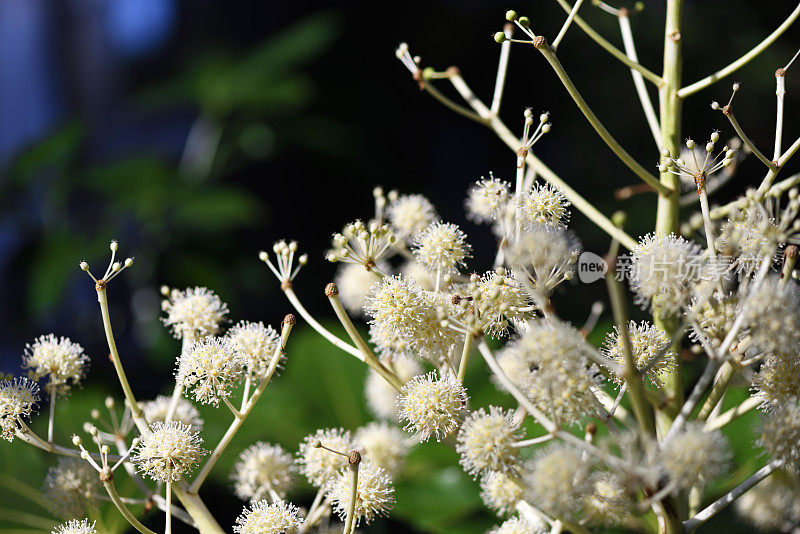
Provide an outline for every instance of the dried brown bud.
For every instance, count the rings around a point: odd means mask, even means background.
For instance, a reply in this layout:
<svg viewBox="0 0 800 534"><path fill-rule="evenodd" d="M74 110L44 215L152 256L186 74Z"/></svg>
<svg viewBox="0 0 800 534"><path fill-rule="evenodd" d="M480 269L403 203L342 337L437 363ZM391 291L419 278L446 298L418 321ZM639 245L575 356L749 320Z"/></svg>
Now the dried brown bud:
<svg viewBox="0 0 800 534"><path fill-rule="evenodd" d="M338 289L335 283L331 282L326 285L325 290L325 295L329 298L339 294Z"/></svg>
<svg viewBox="0 0 800 534"><path fill-rule="evenodd" d="M356 465L360 463L361 461L361 456L359 452L357 451L351 451L348 458L348 461L350 465Z"/></svg>

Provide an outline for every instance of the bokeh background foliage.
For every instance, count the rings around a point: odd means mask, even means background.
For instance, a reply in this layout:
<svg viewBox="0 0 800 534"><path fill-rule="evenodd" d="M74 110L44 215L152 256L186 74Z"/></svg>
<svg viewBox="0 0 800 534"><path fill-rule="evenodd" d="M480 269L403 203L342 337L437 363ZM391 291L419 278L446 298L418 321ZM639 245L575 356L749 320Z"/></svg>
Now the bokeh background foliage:
<svg viewBox="0 0 800 534"><path fill-rule="evenodd" d="M537 25L556 31L564 17L554 1L502 6L493 1L409 1L386 17L358 2L224 2L220 0L0 0L0 70L3 74L0 91L0 371L17 374L24 343L50 331L82 343L93 360L86 386L58 405L57 434L63 443L114 390L94 292L76 262L84 259L97 266L105 260L109 238L118 238L123 254L135 256L135 265L109 289L113 322L134 389L141 400L168 392L178 346L159 322L159 286L209 286L231 306L231 319L262 320L277 325L290 307L255 254L280 237L298 238L312 259L296 282L296 292L316 316L331 316L321 291L335 271L322 257L330 234L350 219L371 216L371 189L374 184L429 195L445 220L462 224L477 252L471 266L479 271L491 264L492 236L463 219L462 200L470 183L492 170L501 178L513 175L513 156L486 131L455 116L420 94L392 53L402 39L437 68L457 63L475 90L486 96L493 85L497 48L490 38L508 7L537 16ZM286 368L269 389L203 490L224 525L230 525L243 506L233 498L227 477L238 451L257 439L278 442L290 450L314 428L339 425L352 429L370 420L363 403L364 367L347 355L336 351L300 324L290 340ZM651 230L655 198L643 194L617 204L612 192L636 181L597 138L539 58L523 49L513 50L503 116L510 125L525 106L552 112L553 132L537 146L537 154L605 212L626 209L632 236ZM370 531L482 532L496 521L480 504L477 483L460 470L453 450L431 442L417 447L397 488L397 504L390 520L381 521ZM699 78L750 48L780 22L792 3L686 0L686 80ZM640 162L655 161L628 74L578 31L571 31L558 54L601 118ZM41 503L40 490L47 468L55 459L17 442L0 445L0 532L48 532L53 520ZM772 137L773 71L794 53L800 31L794 27L766 53L736 74L744 89L737 97L737 115L757 144L766 146ZM664 5L654 0L632 20L641 61L658 70ZM686 103L685 132L703 140L713 127L729 134L724 118L710 112L707 102L729 96L725 84ZM730 483L739 483L763 460L749 450L755 421L752 413L725 428L742 469ZM555 298L560 314L581 325L590 303L605 296L600 283ZM508 404L474 357L467 382L472 405ZM608 240L578 214L570 224L589 250L604 254ZM787 138L797 135L800 77L787 77ZM203 408L206 443L213 444L229 422L225 411ZM617 22L587 7L583 14L605 36L618 43ZM728 512L707 523L705 531L749 532ZM735 194L755 179L758 162L745 161L730 191ZM101 504L99 518L105 532L125 531L117 512ZM597 344L611 327L605 316L592 337ZM313 493L302 485L296 500L307 505ZM685 381L691 384L700 370L688 363ZM726 402L746 393L740 387ZM133 488L120 481L122 494Z"/></svg>

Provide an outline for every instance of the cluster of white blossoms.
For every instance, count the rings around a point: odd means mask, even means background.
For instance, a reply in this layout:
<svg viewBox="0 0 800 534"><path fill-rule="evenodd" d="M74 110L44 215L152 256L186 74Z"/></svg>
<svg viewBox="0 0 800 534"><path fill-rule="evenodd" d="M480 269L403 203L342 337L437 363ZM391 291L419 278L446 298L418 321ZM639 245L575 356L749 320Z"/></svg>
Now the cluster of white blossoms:
<svg viewBox="0 0 800 534"><path fill-rule="evenodd" d="M36 410L39 400L39 389L36 383L24 378L0 380L0 437L12 442L19 429L24 428L24 419L29 419L32 413Z"/></svg>
<svg viewBox="0 0 800 534"><path fill-rule="evenodd" d="M335 279L324 292L348 339L339 336L312 317L293 290L296 277L308 260L295 241L279 241L258 255L278 280L282 292L305 322L333 345L368 366L364 388L368 408L377 420L356 428L320 428L302 438L295 455L277 444L258 441L241 451L230 475L234 494L246 503L232 530L237 534L300 534L330 532L337 516L347 534L388 514L396 501L395 480L417 472L405 469L412 447L452 447L466 476L479 481L481 502L500 519L490 534L541 534L614 528L690 533L730 505L754 527L789 532L800 527L800 294L796 264L800 249L800 176L775 180L800 147L800 139L782 150L786 66L776 71L777 116L774 155L767 158L744 132L733 114L733 96L721 110L738 137L718 151L719 131L703 146L688 138L681 148L679 101L748 62L790 25L786 23L769 39L721 71L682 88L673 86L681 77L680 0L669 0L663 78L637 63L628 11L597 0L593 5L619 19L625 51L600 43L630 67L657 147L658 163L650 171L632 158L592 112L555 53L573 22L599 40L576 15L581 3L577 1L553 42L534 30L531 18L507 11L505 28L493 37L502 47L495 96L489 106L470 90L457 67L437 72L401 43L396 54L418 85L454 110L491 128L517 153L510 182L490 174L465 188L467 219L490 226L496 246L488 251L473 247L460 225L442 219L426 196L373 189L374 216L347 223L332 239L326 259L337 264ZM38 338L25 349L22 364L30 376L0 380L1 437L73 457L50 468L45 485L56 514L77 517L105 493L135 529L148 533L114 488L115 471L121 466L143 491L148 508L164 510L169 534L172 515L209 532L222 531L201 500L201 486L282 363L294 316L287 316L280 333L260 322L241 321L226 331L229 309L212 290L162 288L163 322L181 343L173 394L138 404L124 370L111 330L106 286L134 261L116 261L117 243L112 241L110 265L99 279L80 263L95 284L111 360L126 398L121 418L112 397L104 403L109 416L94 408L84 428L98 452L89 452L76 434L70 449L53 436L54 402L86 377L88 360L81 346L52 334ZM532 146L551 130L550 115L526 109L519 139L501 121L500 105L511 43L531 47L544 57L599 136L644 183L618 190L620 199L644 191L658 194L654 231L637 239L626 232L624 212L607 217L533 155ZM750 154L767 168L759 185L725 205L713 205L708 197L732 177L740 159ZM587 315L561 305L577 274L581 284L604 278L610 314L596 301ZM232 422L210 454L203 447L203 424L196 402L229 409ZM610 235L612 244L586 250L569 228L573 207ZM742 417L759 417L746 462L735 466L730 443L744 440L729 424ZM51 400L47 441L26 424L40 403L40 383ZM74 519L53 529L53 534L92 534L96 528L86 519ZM288 501L299 480L317 491L307 510ZM658 84L663 108L655 114L644 80ZM463 106L433 86L446 80L465 101ZM369 329L368 342L351 317L360 317ZM681 209L694 209L698 210L681 224ZM497 388L491 392L477 387L479 379ZM584 287L575 304L593 291ZM631 299L643 309L629 310Z"/></svg>
<svg viewBox="0 0 800 534"><path fill-rule="evenodd" d="M166 298L162 302L162 310L167 314L162 320L171 330L175 337L179 339L212 336L218 333L229 311L227 305L212 291L203 287L188 288L182 291L175 289L170 290L164 286L162 290Z"/></svg>
<svg viewBox="0 0 800 534"><path fill-rule="evenodd" d="M138 469L152 479L161 482L175 482L192 470L207 452L201 446L203 441L198 432L193 432L190 427L174 420L167 423L157 422L151 424L150 429L142 435L139 444L132 457Z"/></svg>
<svg viewBox="0 0 800 534"><path fill-rule="evenodd" d="M89 359L84 353L84 349L78 344L65 337L58 338L52 334L39 337L31 344L27 344L23 360L23 367L29 369L31 379L36 380L46 379L45 389L52 395L63 395L69 392L73 385L77 385L81 382L87 371Z"/></svg>

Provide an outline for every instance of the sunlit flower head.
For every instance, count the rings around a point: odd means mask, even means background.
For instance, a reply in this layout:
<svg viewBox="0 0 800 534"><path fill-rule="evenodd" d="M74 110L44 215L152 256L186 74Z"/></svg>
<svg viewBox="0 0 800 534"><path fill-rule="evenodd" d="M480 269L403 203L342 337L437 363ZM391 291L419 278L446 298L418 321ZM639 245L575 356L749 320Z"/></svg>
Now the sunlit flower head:
<svg viewBox="0 0 800 534"><path fill-rule="evenodd" d="M502 472L495 471L491 471L482 477L480 483L481 491L480 496L485 505L499 516L507 515L513 512L517 503L524 497L524 489L521 482L515 477Z"/></svg>
<svg viewBox="0 0 800 534"><path fill-rule="evenodd" d="M585 461L581 451L562 443L550 445L539 451L531 461L530 470L525 474L524 478L530 499L543 511L553 517L570 520L580 509L581 498L592 491L592 486L589 474L590 466L589 462Z"/></svg>
<svg viewBox="0 0 800 534"><path fill-rule="evenodd" d="M700 248L697 244L672 234L653 233L644 237L632 252L631 259L631 284L637 295L638 302L644 306L658 306L663 313L678 314L684 306L689 303L691 283L698 281L705 271Z"/></svg>
<svg viewBox="0 0 800 534"><path fill-rule="evenodd" d="M249 507L245 507L242 513L236 520L233 530L234 534L295 534L304 521L300 516L300 509L296 506L285 501L270 502L265 499L254 503Z"/></svg>
<svg viewBox="0 0 800 534"><path fill-rule="evenodd" d="M771 354L765 358L759 370L753 376L751 389L756 397L761 400L760 408L764 410L769 411L778 406L800 400L800 381L798 377L800 373L800 358L795 352L788 354Z"/></svg>
<svg viewBox="0 0 800 534"><path fill-rule="evenodd" d="M631 351L636 368L640 371L648 367L650 368L645 375L649 382L657 387L663 386L663 379L667 373L676 367L678 354L670 348L671 341L668 333L644 320L640 324L630 321L628 327L628 337L630 341ZM618 330L615 326L612 332L605 339L604 352L608 357L621 365L625 365L625 356L623 346L623 340ZM618 382L622 382L622 377L614 376Z"/></svg>
<svg viewBox="0 0 800 534"><path fill-rule="evenodd" d="M460 462L466 472L476 476L491 471L510 473L516 473L518 468L520 448L514 447L515 442L520 440L524 436L524 432L520 430L521 421L515 420L513 411L505 411L496 406L490 406L488 413L482 408L472 413L466 418L459 431L457 438L456 451L461 455Z"/></svg>
<svg viewBox="0 0 800 534"><path fill-rule="evenodd" d="M500 525L493 528L489 531L489 534L544 534L550 530L541 520L533 521L533 518L523 518L518 515L507 520Z"/></svg>
<svg viewBox="0 0 800 534"><path fill-rule="evenodd" d="M244 364L246 372L256 379L261 378L266 375L271 362L280 344L280 335L270 326L266 326L262 323L240 321L226 333L226 339L231 349L238 354Z"/></svg>
<svg viewBox="0 0 800 534"><path fill-rule="evenodd" d="M406 422L405 429L415 432L420 441L426 441L433 436L439 441L456 430L460 421L460 416L466 404L467 396L463 385L452 375L437 376L434 371L424 375L417 376L404 385L397 401L401 420Z"/></svg>
<svg viewBox="0 0 800 534"><path fill-rule="evenodd" d="M363 461L359 464L354 513L356 527L363 521L369 525L376 516L387 516L395 501L391 476L383 469L368 461ZM346 519L350 503L352 488L350 469L343 469L333 479L327 489L327 493L333 504L333 509L342 520Z"/></svg>
<svg viewBox="0 0 800 534"><path fill-rule="evenodd" d="M132 457L133 462L137 465L139 471L159 482L176 482L185 474L191 471L194 467L207 452L201 448L202 440L197 432L192 432L191 428L175 420L168 423L156 422L150 425L150 429L141 435L140 441Z"/></svg>
<svg viewBox="0 0 800 534"><path fill-rule="evenodd" d="M494 220L502 215L505 208L510 198L510 188L509 184L490 175L490 179L482 179L478 181L470 188L466 202L466 209L469 217L476 222L486 222Z"/></svg>
<svg viewBox="0 0 800 534"><path fill-rule="evenodd" d="M540 224L544 224L559 227L565 227L570 217L569 207L570 203L558 188L546 182L537 182L528 189L523 191L521 197L517 201L523 228L528 228Z"/></svg>
<svg viewBox="0 0 800 534"><path fill-rule="evenodd" d="M415 235L412 250L417 261L432 272L438 272L442 274L455 273L465 264L465 260L470 257L471 246L466 242L466 236L456 224L436 222L429 225Z"/></svg>
<svg viewBox="0 0 800 534"><path fill-rule="evenodd" d="M405 240L409 240L415 235L437 219L436 211L430 201L422 195L401 195L390 203L387 213L391 226L398 237Z"/></svg>
<svg viewBox="0 0 800 534"><path fill-rule="evenodd" d="M348 465L348 459L342 455L331 452L320 446L320 444L329 449L346 453L355 449L356 446L350 432L340 428L318 429L315 433L305 437L299 446L297 462L300 467L300 471L314 487L322 487L339 470Z"/></svg>
<svg viewBox="0 0 800 534"><path fill-rule="evenodd" d="M593 488L591 492L583 497L582 502L583 512L588 524L612 526L622 524L631 514L633 507L632 501L618 477L612 473L604 472L596 472L590 478L590 482Z"/></svg>
<svg viewBox="0 0 800 534"><path fill-rule="evenodd" d="M39 389L36 383L24 378L0 380L0 437L9 441L13 440L17 431L20 427L19 420L24 419L29 419L31 414L36 410L39 400Z"/></svg>
<svg viewBox="0 0 800 534"><path fill-rule="evenodd" d="M789 467L797 467L800 463L800 399L794 399L779 406L774 407L771 412L765 415L761 431L761 436L756 443L765 449L767 453L775 459L782 461Z"/></svg>
<svg viewBox="0 0 800 534"><path fill-rule="evenodd" d="M33 344L27 344L23 359L23 367L28 369L33 380L47 379L47 383L44 387L49 392L61 395L68 393L72 386L80 384L86 373L90 359L85 354L82 346L65 337L57 338L52 333L36 339Z"/></svg>
<svg viewBox="0 0 800 534"><path fill-rule="evenodd" d="M169 292L168 298L162 301L162 310L167 314L162 320L166 326L170 328L174 336L179 339L186 337L193 339L217 334L228 313L228 306L212 291L203 287L194 287L181 291L174 289Z"/></svg>
<svg viewBox="0 0 800 534"><path fill-rule="evenodd" d="M583 417L597 412L591 388L600 386L602 382L597 367L591 363L587 355L590 348L578 330L566 323L538 320L528 323L528 329L517 338L508 343L498 357L498 363L511 380L539 409L564 423L575 423Z"/></svg>
<svg viewBox="0 0 800 534"><path fill-rule="evenodd" d="M749 291L746 297L739 300L743 303L741 312L744 319L744 323L752 339L752 344L765 352L796 352L800 346L800 289L794 280L781 280L776 276L767 276L758 288L753 291Z"/></svg>
<svg viewBox="0 0 800 534"><path fill-rule="evenodd" d="M540 294L546 295L555 287L565 281L573 278L575 270L575 263L580 253L580 243L567 231L550 225L536 224L527 228L521 235L519 239L513 242L509 251L507 261L510 267L521 274L520 281L532 288Z"/></svg>
<svg viewBox="0 0 800 534"><path fill-rule="evenodd" d="M240 453L239 458L233 469L231 476L236 494L240 499L255 501L271 498L273 492L283 498L287 491L291 489L293 482L294 461L291 455L278 445L274 445L263 442L257 442Z"/></svg>
<svg viewBox="0 0 800 534"><path fill-rule="evenodd" d="M98 534L94 527L95 523L94 522L90 523L88 519L77 520L73 519L56 527L51 534Z"/></svg>
<svg viewBox="0 0 800 534"><path fill-rule="evenodd" d="M198 403L217 405L222 399L231 395L243 376L243 361L241 357L225 339L206 337L194 343L182 352L179 360L176 380L184 389L185 393L190 394Z"/></svg>

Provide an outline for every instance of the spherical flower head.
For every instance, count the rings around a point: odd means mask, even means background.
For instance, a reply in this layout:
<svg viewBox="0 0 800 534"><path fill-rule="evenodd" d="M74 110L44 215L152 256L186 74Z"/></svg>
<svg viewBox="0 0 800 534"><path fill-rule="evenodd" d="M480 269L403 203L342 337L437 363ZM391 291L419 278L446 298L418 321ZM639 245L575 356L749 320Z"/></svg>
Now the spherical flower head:
<svg viewBox="0 0 800 534"><path fill-rule="evenodd" d="M190 427L196 432L202 431L204 423L197 408L188 400L184 398L179 398L173 413L171 419ZM165 422L172 400L171 396L160 395L154 399L140 403L141 408L147 421L151 424L155 422Z"/></svg>
<svg viewBox="0 0 800 534"><path fill-rule="evenodd" d="M257 442L246 449L241 453L231 475L237 497L243 500L257 501L271 498L271 490L283 497L293 484L293 478L294 462L292 456L280 446L262 442Z"/></svg>
<svg viewBox="0 0 800 534"><path fill-rule="evenodd" d="M669 335L661 329L645 321L638 324L631 320L628 326L628 337L630 341L631 351L636 368L641 371L658 357L657 363L652 366L644 376L650 383L659 388L663 386L663 379L667 373L676 367L678 354L674 351L669 349L671 342ZM625 353L623 347L623 339L618 330L615 326L613 331L606 338L603 352L611 359L623 366L625 365ZM622 378L615 376L615 380L619 383L623 382Z"/></svg>
<svg viewBox="0 0 800 534"><path fill-rule="evenodd" d="M88 519L77 520L73 519L56 527L50 534L98 534L94 527L94 522L90 523Z"/></svg>
<svg viewBox="0 0 800 534"><path fill-rule="evenodd" d="M397 390L375 371L369 370L365 383L365 396L369 411L377 418L399 422L397 402L398 394ZM382 362L392 368L402 383L406 383L414 377L423 373L423 369L417 360L409 358L387 359L383 357Z"/></svg>
<svg viewBox="0 0 800 534"><path fill-rule="evenodd" d="M346 263L340 266L335 277L335 282L338 289L340 298L347 311L354 315L359 315L363 314L363 309L366 303L366 295L372 285L380 281L380 277L376 274L374 270L367 270L362 265ZM379 268L381 272L389 272L389 266L382 264Z"/></svg>
<svg viewBox="0 0 800 534"><path fill-rule="evenodd" d="M43 495L50 509L59 517L73 517L83 514L94 503L98 478L97 472L86 462L75 458L63 457L58 460L57 465L49 467L44 483Z"/></svg>
<svg viewBox="0 0 800 534"><path fill-rule="evenodd" d="M184 392L193 396L196 401L205 404L212 404L217 406L222 399L231 395L234 389L242 379L243 373L243 360L226 339L207 337L194 343L182 352L179 360L176 381L184 388Z"/></svg>
<svg viewBox="0 0 800 534"><path fill-rule="evenodd" d="M618 477L612 473L604 472L596 472L590 477L593 490L582 498L583 513L588 523L594 525L613 526L622 524L630 515L633 508L631 500Z"/></svg>
<svg viewBox="0 0 800 534"><path fill-rule="evenodd" d="M503 268L488 272L475 283L474 300L473 308L477 308L478 316L475 320L481 329L494 338L504 337L508 335L509 329L509 320L524 321L530 317L530 312L526 311L530 304L530 297L517 279L514 273Z"/></svg>
<svg viewBox="0 0 800 534"><path fill-rule="evenodd" d="M486 222L494 220L503 214L504 210L510 199L510 188L509 184L492 176L490 179L482 179L478 181L470 188L466 202L466 208L468 216L477 223Z"/></svg>
<svg viewBox="0 0 800 534"><path fill-rule="evenodd" d="M557 227L565 227L570 217L569 207L570 203L558 188L548 183L538 182L529 189L522 192L522 196L518 200L522 226L526 228L540 224L551 225Z"/></svg>
<svg viewBox="0 0 800 534"><path fill-rule="evenodd" d="M751 390L755 396L761 400L760 409L770 412L774 407L800 399L800 382L797 378L800 374L800 359L795 352L788 354L771 354L766 357L757 373L753 375Z"/></svg>
<svg viewBox="0 0 800 534"><path fill-rule="evenodd" d="M402 239L408 240L437 219L436 211L430 201L422 195L402 195L390 204L387 211L387 215L393 229L397 236Z"/></svg>
<svg viewBox="0 0 800 534"><path fill-rule="evenodd" d="M743 301L741 312L744 320L744 324L752 339L752 344L765 352L796 352L800 347L800 290L796 282L792 280L782 280L775 276L767 276L756 290L750 291Z"/></svg>
<svg viewBox="0 0 800 534"><path fill-rule="evenodd" d="M186 337L193 339L200 337L216 335L219 331L220 327L229 311L227 305L212 291L204 287L186 288L184 291L172 290L168 299L162 301L162 310L167 314L162 320L166 326L170 328L174 336L179 339Z"/></svg>
<svg viewBox="0 0 800 534"><path fill-rule="evenodd" d="M743 210L732 213L722 226L718 240L718 248L726 254L737 256L737 271L747 273L752 273L757 270L765 257L774 257L779 244L783 241L780 230L762 207L753 205Z"/></svg>
<svg viewBox="0 0 800 534"><path fill-rule="evenodd" d="M524 498L524 489L520 481L514 477L502 472L495 471L491 471L482 477L480 483L481 491L480 496L485 505L499 516L507 515L513 512L517 503Z"/></svg>
<svg viewBox="0 0 800 534"><path fill-rule="evenodd" d="M505 411L496 406L490 406L488 413L482 408L472 413L466 418L459 431L457 438L456 451L461 455L460 462L466 472L476 477L491 471L495 471L512 474L517 472L519 460L519 449L513 445L525 435L520 429L521 422L515 420L513 410Z"/></svg>
<svg viewBox="0 0 800 534"><path fill-rule="evenodd" d="M0 437L12 442L19 427L19 420L23 418L30 418L31 413L36 409L39 401L39 389L36 383L24 378L0 380Z"/></svg>
<svg viewBox="0 0 800 534"><path fill-rule="evenodd" d="M392 361L397 360L414 358L410 343L407 339L407 333L397 328L381 328L387 324L385 323L372 322L369 327L370 341L374 346L374 350L384 358Z"/></svg>
<svg viewBox="0 0 800 534"><path fill-rule="evenodd" d="M594 415L596 411L594 399L591 389L602 385L602 380L596 366L589 361L588 352L592 349L586 343L580 332L570 325L562 322L537 320L528 323L528 329L519 337L508 343L498 357L498 363L514 384L543 412L564 423L577 423L582 417Z"/></svg>
<svg viewBox="0 0 800 534"><path fill-rule="evenodd" d="M774 408L764 418L761 435L756 444L763 447L767 453L775 459L782 461L789 467L795 468L800 465L800 400L792 398L792 400Z"/></svg>
<svg viewBox="0 0 800 534"><path fill-rule="evenodd" d="M242 513L236 520L233 530L234 534L295 534L304 522L300 517L300 509L296 506L285 501L270 502L265 499L254 503L251 507L245 507Z"/></svg>
<svg viewBox="0 0 800 534"><path fill-rule="evenodd" d="M525 475L524 480L528 489L530 502L536 503L537 507L552 517L568 520L579 511L582 497L591 492L592 488L589 475L590 466L582 457L582 452L564 443L556 443L541 450L532 460L529 472Z"/></svg>
<svg viewBox="0 0 800 534"><path fill-rule="evenodd" d="M429 225L414 236L412 250L416 260L430 271L445 274L458 272L459 267L465 266L465 259L470 257L471 246L466 242L466 236L457 225L450 223L436 222Z"/></svg>
<svg viewBox="0 0 800 534"><path fill-rule="evenodd" d="M226 338L231 349L237 354L244 363L246 372L256 379L266 376L271 361L280 343L280 335L270 326L266 326L260 322L256 323L242 321L226 332Z"/></svg>
<svg viewBox="0 0 800 534"><path fill-rule="evenodd" d="M555 287L566 280L572 279L575 271L574 265L580 253L580 243L567 231L550 225L536 224L528 227L510 247L507 262L510 267L524 275L523 283L532 284L534 289L541 294L547 294Z"/></svg>
<svg viewBox="0 0 800 534"><path fill-rule="evenodd" d="M358 474L354 513L356 527L363 521L369 525L376 516L386 516L395 501L391 476L383 469L368 461L362 461L358 468ZM326 493L332 501L333 509L342 520L346 520L351 498L352 486L350 469L342 469L331 482L327 489Z"/></svg>
<svg viewBox="0 0 800 534"><path fill-rule="evenodd" d="M532 521L533 518L524 518L516 516L507 520L500 525L490 530L488 534L544 534L550 530L544 523L536 518L537 521Z"/></svg>
<svg viewBox="0 0 800 534"><path fill-rule="evenodd" d="M690 337L696 341L704 340L714 347L718 347L722 342L731 328L736 318L739 300L737 293L726 293L716 292L705 298L695 298L687 310L686 315L692 330Z"/></svg>
<svg viewBox="0 0 800 534"><path fill-rule="evenodd" d="M356 430L355 441L362 452L362 457L385 470L393 476L400 472L405 463L405 459L410 449L409 437L398 428L383 422L372 422Z"/></svg>
<svg viewBox="0 0 800 534"><path fill-rule="evenodd" d="M318 488L325 484L341 469L348 465L347 458L318 446L321 445L336 451L350 451L356 448L350 432L340 428L318 429L314 434L306 436L299 446L297 462L300 467L300 471L312 485Z"/></svg>
<svg viewBox="0 0 800 534"><path fill-rule="evenodd" d="M734 502L737 513L760 531L780 531L788 524L797 524L800 520L800 484L795 473L778 470L771 475L754 486Z"/></svg>
<svg viewBox="0 0 800 534"><path fill-rule="evenodd" d="M185 474L189 473L207 452L201 448L202 440L197 432L192 432L190 427L176 421L171 421L168 423L156 422L150 425L149 430L142 434L139 443L132 457L133 462L137 465L139 471L159 482L176 482Z"/></svg>
<svg viewBox="0 0 800 534"><path fill-rule="evenodd" d="M57 338L52 334L38 337L33 344L27 344L23 359L23 367L29 369L31 377L35 380L47 379L46 391L61 395L68 393L72 386L77 385L81 382L87 371L89 359L84 353L82 346L65 337Z"/></svg>
<svg viewBox="0 0 800 534"><path fill-rule="evenodd" d="M645 307L651 305L657 306L665 313L676 315L689 303L691 283L699 280L703 270L700 246L674 234L653 233L645 236L633 251L631 257L631 284L637 295L637 301Z"/></svg>
<svg viewBox="0 0 800 534"><path fill-rule="evenodd" d="M458 379L449 374L437 377L435 371L424 375L417 376L403 386L397 401L401 420L406 422L405 430L414 431L419 441L427 441L433 436L439 441L456 430L460 421L460 416L466 405L467 398L466 391Z"/></svg>
<svg viewBox="0 0 800 534"><path fill-rule="evenodd" d="M685 428L661 444L660 451L654 452L656 456L654 462L662 467L676 490L688 489L694 486L703 486L715 478L725 473L732 455L726 438L719 430L704 431L702 423L688 423Z"/></svg>
<svg viewBox="0 0 800 534"><path fill-rule="evenodd" d="M427 292L418 287L413 280L402 276L384 277L380 283L372 286L367 296L367 303L365 310L373 326L370 330L373 339L391 342L394 337L404 341L403 348L408 347L430 359L440 358L448 353L461 337L457 332L443 328L437 314L437 308L448 303L440 293Z"/></svg>

